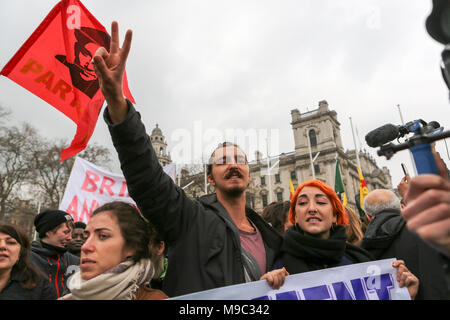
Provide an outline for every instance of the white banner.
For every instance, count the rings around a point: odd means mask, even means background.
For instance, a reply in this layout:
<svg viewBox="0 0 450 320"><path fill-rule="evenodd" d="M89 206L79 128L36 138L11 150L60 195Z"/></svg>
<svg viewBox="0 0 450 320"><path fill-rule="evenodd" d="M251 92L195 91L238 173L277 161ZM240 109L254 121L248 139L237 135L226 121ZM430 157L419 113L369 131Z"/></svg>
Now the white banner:
<svg viewBox="0 0 450 320"><path fill-rule="evenodd" d="M278 290L271 289L266 280L263 280L219 288L171 298L171 300L411 300L408 291L405 287L399 288L396 278L397 270L391 266L396 259L385 259L376 261L320 270L287 276L284 285Z"/></svg>
<svg viewBox="0 0 450 320"><path fill-rule="evenodd" d="M67 212L72 215L75 221L82 221L87 223L93 211L100 206L111 201L121 201L136 204L130 196L129 196L125 179L122 174L112 173L81 158L76 157L74 165L66 187L64 195L59 207L59 209ZM162 169L174 180L175 175L174 168L174 164L170 164Z"/></svg>

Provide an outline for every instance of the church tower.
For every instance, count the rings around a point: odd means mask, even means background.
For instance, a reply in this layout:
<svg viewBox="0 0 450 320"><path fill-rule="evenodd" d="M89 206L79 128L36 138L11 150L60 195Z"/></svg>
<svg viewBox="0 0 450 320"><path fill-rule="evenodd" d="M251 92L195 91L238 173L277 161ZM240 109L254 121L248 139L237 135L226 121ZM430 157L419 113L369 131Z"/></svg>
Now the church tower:
<svg viewBox="0 0 450 320"><path fill-rule="evenodd" d="M161 130L158 126L158 124L155 125L157 126L153 129L150 137L152 145L154 149L160 164L163 167L167 165L172 162L169 153L167 153L167 143L165 138Z"/></svg>
<svg viewBox="0 0 450 320"><path fill-rule="evenodd" d="M336 156L340 157L345 157L340 132L340 124L337 119L337 113L333 110L329 110L328 102L324 100L319 102L318 108L301 114L298 109L291 110L292 121L291 123L294 135L295 149L296 166L299 170L301 182L312 179L313 173L311 165L311 160L313 160L315 178L324 181L334 181L335 164Z"/></svg>

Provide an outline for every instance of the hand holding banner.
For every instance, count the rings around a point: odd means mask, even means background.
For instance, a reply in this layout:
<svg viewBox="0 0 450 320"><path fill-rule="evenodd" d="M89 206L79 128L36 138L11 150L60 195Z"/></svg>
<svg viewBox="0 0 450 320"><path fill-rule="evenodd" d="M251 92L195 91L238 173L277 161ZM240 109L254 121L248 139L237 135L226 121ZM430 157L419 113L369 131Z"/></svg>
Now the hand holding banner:
<svg viewBox="0 0 450 320"><path fill-rule="evenodd" d="M224 287L171 298L170 300L411 300L407 287L400 288L397 280L397 269L393 268L392 264L395 259L381 260L326 269L287 276L284 285L278 290L272 290L264 280Z"/></svg>

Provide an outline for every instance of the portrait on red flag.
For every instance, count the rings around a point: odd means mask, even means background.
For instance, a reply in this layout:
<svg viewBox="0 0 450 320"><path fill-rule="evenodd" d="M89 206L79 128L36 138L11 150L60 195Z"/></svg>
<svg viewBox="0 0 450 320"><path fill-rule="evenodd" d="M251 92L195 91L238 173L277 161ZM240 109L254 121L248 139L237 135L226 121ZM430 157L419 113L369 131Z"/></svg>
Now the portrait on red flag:
<svg viewBox="0 0 450 320"><path fill-rule="evenodd" d="M88 27L82 27L73 30L76 40L73 46L74 61L72 62L68 61L66 55L56 55L55 58L69 68L73 86L91 98L92 98L99 89L98 80L93 68L92 59L96 51L100 47L105 47L109 52L110 37L106 32Z"/></svg>

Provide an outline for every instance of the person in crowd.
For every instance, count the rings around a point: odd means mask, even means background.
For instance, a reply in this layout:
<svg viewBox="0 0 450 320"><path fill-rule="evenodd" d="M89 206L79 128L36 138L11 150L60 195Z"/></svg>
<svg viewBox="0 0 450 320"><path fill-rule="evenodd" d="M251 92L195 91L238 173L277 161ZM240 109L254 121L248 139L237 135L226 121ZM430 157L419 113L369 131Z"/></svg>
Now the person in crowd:
<svg viewBox="0 0 450 320"><path fill-rule="evenodd" d="M81 252L81 248L85 241L84 236L84 229L86 228L86 224L83 222L79 221L74 223L74 227L72 233L72 240L68 243L67 248L68 248L68 252L79 257Z"/></svg>
<svg viewBox="0 0 450 320"><path fill-rule="evenodd" d="M162 285L167 271L168 263L167 252L168 254L168 248L160 235L154 227L150 224L150 243L149 248L151 256L150 257L153 264L155 268L155 273L149 285L150 288L162 290Z"/></svg>
<svg viewBox="0 0 450 320"><path fill-rule="evenodd" d="M156 300L168 298L162 291L146 288L145 284L149 282L154 274L154 267L151 261L149 248L150 238L148 224L143 218L135 207L127 203L116 201L102 205L93 212L84 232L86 240L81 249L81 262L80 269L68 280L68 286L70 293L62 297L62 300Z"/></svg>
<svg viewBox="0 0 450 320"><path fill-rule="evenodd" d="M112 26L110 51L100 47L94 56L94 68L99 80L101 90L108 104L103 116L109 128L113 143L116 149L131 197L135 200L143 215L157 228L166 244L170 246L168 257L170 261L163 284L163 291L171 297L224 286L262 279L266 279L273 288L278 288L283 284L286 273L285 269L271 270L282 242L282 237L255 212L246 206L245 192L250 180L250 171L246 156L238 146L228 143L222 144L212 153L207 170L209 183L215 188L216 192L196 200L190 199L161 168L139 114L131 103L123 97L122 85L126 61L131 46L132 30L127 31L122 48L119 48L118 23L113 21Z"/></svg>
<svg viewBox="0 0 450 320"><path fill-rule="evenodd" d="M359 215L353 210L349 207L348 206L344 206L344 208L347 214L349 222L349 224L345 226L346 228L347 237L347 241L354 245L358 246L363 237L362 226L362 222Z"/></svg>
<svg viewBox="0 0 450 320"><path fill-rule="evenodd" d="M361 222L361 230L363 234L364 234L366 230L368 225L370 222L367 215L364 212L363 215L359 217Z"/></svg>
<svg viewBox="0 0 450 320"><path fill-rule="evenodd" d="M373 261L373 256L364 249L347 242L346 226L349 222L347 214L337 195L331 187L319 180L310 180L299 185L291 201L289 218L294 225L286 231L282 248L282 259L287 270L290 274L294 274L357 263ZM398 278L400 287L406 286L413 299L417 293L419 280L407 269L403 261L397 259L392 266L398 268Z"/></svg>
<svg viewBox="0 0 450 320"><path fill-rule="evenodd" d="M408 229L417 235L436 250L440 252L441 264L446 276L447 289L450 290L450 181L449 172L444 162L438 152L433 153L438 170L439 175L429 174L422 174L412 178L408 185L408 190L405 197L406 207L401 211L402 217L406 220Z"/></svg>
<svg viewBox="0 0 450 320"><path fill-rule="evenodd" d="M284 235L285 231L292 225L288 218L288 216L290 205L290 201L286 201L282 202L273 202L266 206L263 211L262 214L263 219L267 222L276 230L282 235Z"/></svg>
<svg viewBox="0 0 450 320"><path fill-rule="evenodd" d="M432 248L416 235L409 231L403 218L400 213L401 207L401 202L394 192L384 189L377 189L370 192L365 198L363 204L366 214L371 217L371 221L367 229L362 242L361 247L369 251L377 259L396 258L405 261L412 273L416 275L420 280L419 290L416 299L444 299L449 295L445 282L445 275L440 262L439 253Z"/></svg>
<svg viewBox="0 0 450 320"><path fill-rule="evenodd" d="M67 252L67 244L71 241L71 237L73 226L73 219L71 215L61 210L47 210L38 214L35 218L34 223L36 230L39 235L39 240L31 243L30 261L47 275L48 279L56 291L57 297L61 297L66 289L66 280L74 271L74 267L79 265L79 257Z"/></svg>
<svg viewBox="0 0 450 320"><path fill-rule="evenodd" d="M47 278L29 261L30 241L27 235L19 228L11 224L4 223L0 223L0 300L54 300L57 298L55 290L50 284Z"/></svg>

